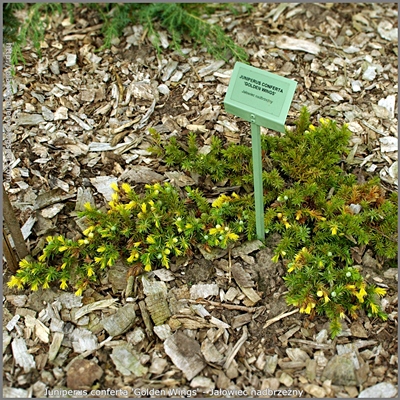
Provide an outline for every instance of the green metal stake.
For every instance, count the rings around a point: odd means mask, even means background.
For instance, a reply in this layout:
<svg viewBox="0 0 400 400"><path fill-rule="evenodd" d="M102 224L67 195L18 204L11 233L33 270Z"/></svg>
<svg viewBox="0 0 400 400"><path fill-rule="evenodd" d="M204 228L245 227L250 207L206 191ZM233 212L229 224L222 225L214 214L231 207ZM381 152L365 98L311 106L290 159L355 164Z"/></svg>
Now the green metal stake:
<svg viewBox="0 0 400 400"><path fill-rule="evenodd" d="M255 124L255 116L251 115L252 154L253 166L254 192L255 201L256 223L256 230L257 236L259 240L265 240L264 217L264 206L263 193L262 170L261 143L260 130L260 126Z"/></svg>

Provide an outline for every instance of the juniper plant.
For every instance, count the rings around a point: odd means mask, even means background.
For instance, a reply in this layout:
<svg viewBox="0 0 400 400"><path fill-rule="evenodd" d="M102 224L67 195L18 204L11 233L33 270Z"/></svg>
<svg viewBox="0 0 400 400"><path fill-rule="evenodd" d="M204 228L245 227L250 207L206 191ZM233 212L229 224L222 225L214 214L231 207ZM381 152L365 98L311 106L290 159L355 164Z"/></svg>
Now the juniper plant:
<svg viewBox="0 0 400 400"><path fill-rule="evenodd" d="M125 27L130 23L143 25L158 53L162 51L159 33L160 27L164 28L169 34L174 48L180 51L183 38L192 38L194 45L205 47L210 54L219 59L229 60L233 57L240 61L245 62L248 57L246 51L235 43L233 39L225 32L221 26L206 19L207 15L211 15L219 10L228 9L232 12L239 12L236 4L166 3L89 3L84 5L98 13L99 19L103 22L102 33L104 37L104 44L97 51L110 47L113 38L121 36ZM65 10L73 22L75 6L71 3L64 5L60 3L40 3L24 5L20 3L10 3L3 6L4 16L4 41L13 41L13 48L12 61L14 65L23 60L22 49L30 39L39 56L41 56L40 45L48 25L50 16L56 12L60 14ZM16 11L25 8L27 9L27 19L19 22L14 15ZM247 12L252 7L245 4L240 6Z"/></svg>
<svg viewBox="0 0 400 400"><path fill-rule="evenodd" d="M355 175L344 171L339 164L348 151L347 145L351 135L346 125L340 127L333 121L321 118L317 127L311 124L308 110L304 107L294 130L287 130L283 136L262 136L264 201L265 205L265 227L267 235L276 232L282 237L275 249L274 261L282 260L287 266L287 274L284 279L289 290L286 298L288 303L299 307L300 311L311 315L326 314L331 321L332 337L340 331L340 319L346 315L355 318L358 310L364 308L368 315L386 318L379 305L378 297L384 295L384 290L366 282L363 277L359 266L355 265L352 256L352 246L368 245L383 262L388 264L397 257L397 192L386 194L376 177L363 184L358 184ZM205 156L199 155L199 145L194 134L188 135L187 144L176 138L164 147L157 133L152 131L155 152L168 164L206 175L215 181L226 179L231 183L252 183L251 148L231 144L224 147L220 139L213 139L212 151ZM246 215L246 230L249 239L255 235L254 209L248 201Z"/></svg>

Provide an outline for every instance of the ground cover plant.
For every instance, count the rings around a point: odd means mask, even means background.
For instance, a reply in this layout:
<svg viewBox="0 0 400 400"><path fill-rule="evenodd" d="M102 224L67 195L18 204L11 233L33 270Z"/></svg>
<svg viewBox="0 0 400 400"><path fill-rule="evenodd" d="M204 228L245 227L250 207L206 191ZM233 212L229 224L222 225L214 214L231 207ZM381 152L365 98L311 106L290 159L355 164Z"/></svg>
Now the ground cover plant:
<svg viewBox="0 0 400 400"><path fill-rule="evenodd" d="M321 118L317 127L311 124L308 111L304 107L293 131L289 130L282 137L262 135L264 200L265 206L265 227L267 235L276 232L283 236L275 250L275 262L282 258L287 265L287 274L284 279L289 290L286 302L299 307L300 311L312 315L327 315L331 322L332 337L341 330L340 319L347 315L356 319L358 309L364 309L369 316L378 316L385 319L385 314L380 310L378 298L386 293L383 289L366 283L361 274L359 268L355 267L351 252L354 246L367 245L388 265L395 266L397 257L397 192L386 194L377 177L359 185L355 175L344 171L339 164L348 151L347 146L351 133L346 126L338 127L334 121ZM252 182L251 150L245 146L231 145L225 148L217 137L212 139L210 152L205 155L199 153L200 146L193 134L189 135L186 143L180 144L176 138L163 146L157 133L153 132L155 145L153 150L170 166L179 166L182 170L207 175L215 181L228 178L231 185ZM254 237L255 227L254 209L247 216L246 231L249 239ZM252 201L249 197L248 208Z"/></svg>
<svg viewBox="0 0 400 400"><path fill-rule="evenodd" d="M346 126L338 127L334 121L321 118L317 126L310 124L310 116L304 107L294 130L287 130L283 136L262 136L264 170L263 174L266 234L278 233L282 238L275 249L274 262L282 259L288 269L284 279L289 291L286 297L287 303L299 307L300 312L312 315L325 315L331 320L331 332L333 337L341 331L340 320L346 316L356 319L361 308L371 317L387 318L380 308L379 297L385 295L385 290L367 282L352 257L352 247L367 244L384 263L395 263L397 255L397 193L386 194L377 177L358 185L355 175L345 172L340 166L342 158L348 152L347 145L351 133ZM122 260L130 270L168 267L173 257L191 253L198 244L208 249L215 247L227 248L241 237L251 239L255 237L255 215L252 192L221 194L211 205L198 189L186 188L185 194L180 194L170 183L146 185L145 194L139 195L127 183L114 187L114 194L107 211L99 210L87 203L80 217L86 218L87 228L80 239L74 241L61 236L47 237L48 243L37 260L28 258L21 261L20 268L7 284L11 287L48 288L52 282L57 282L63 290L72 284L78 295L95 282L118 260ZM177 138L165 143L156 132L152 131L154 141L153 152L169 165L208 176L215 181L226 178L233 183L249 187L252 181L251 150L248 146L224 145L220 138L213 138L209 154L199 154L199 138L193 133L187 136L187 143Z"/></svg>
<svg viewBox="0 0 400 400"><path fill-rule="evenodd" d="M246 51L235 43L224 30L221 26L209 20L210 16L217 11L226 9L234 13L246 12L252 8L249 4L241 4L165 3L88 3L84 4L38 3L34 4L6 3L3 5L4 21L4 33L3 42L13 42L12 61L13 65L25 61L21 50L26 46L27 40L31 41L39 57L41 57L40 44L43 39L49 23L49 17L53 14L61 14L65 8L72 23L74 22L74 7L81 8L87 7L97 14L99 19L103 24L101 31L103 35L103 45L97 51L110 47L113 39L121 36L125 27L129 24L142 24L157 52L161 53L162 48L159 32L161 27L165 29L170 33L173 47L179 51L186 37L193 39L196 45L206 48L209 54L219 59L228 60L235 56L237 60L245 62L248 57ZM15 11L22 11L25 7L28 15L24 21L19 21L15 16Z"/></svg>
<svg viewBox="0 0 400 400"><path fill-rule="evenodd" d="M185 255L191 252L195 244L204 244L207 248L214 247L224 248L239 238L238 234L243 230L243 221L241 217L240 197L235 194L231 196L222 195L211 205L203 198L198 190L187 189L187 198L181 199L177 190L170 183L146 185L145 195L138 195L126 182L120 186L113 185L114 193L107 212L94 208L90 203L85 204L85 210L78 215L86 220L88 227L83 232L82 238L77 240L68 239L61 235L47 237L47 243L37 260L25 259L21 261L19 271L10 279L9 286L21 288L27 283L32 290L50 287L51 282L58 282L61 289L66 289L70 283L75 287L78 296L91 284L95 284L105 271L121 259L128 269L149 271L154 268L169 267L171 257ZM228 208L223 206L227 203L231 204Z"/></svg>

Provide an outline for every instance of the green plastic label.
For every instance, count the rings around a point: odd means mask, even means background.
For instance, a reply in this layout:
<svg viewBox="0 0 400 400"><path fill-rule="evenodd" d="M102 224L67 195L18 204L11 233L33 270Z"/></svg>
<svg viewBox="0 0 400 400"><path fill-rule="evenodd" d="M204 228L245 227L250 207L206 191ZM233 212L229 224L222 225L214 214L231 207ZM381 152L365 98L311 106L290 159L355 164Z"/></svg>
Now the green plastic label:
<svg viewBox="0 0 400 400"><path fill-rule="evenodd" d="M295 81L259 69L239 62L236 62L224 101L226 111L235 115L245 120L277 131L284 132L284 127L286 119L294 94L297 84Z"/></svg>

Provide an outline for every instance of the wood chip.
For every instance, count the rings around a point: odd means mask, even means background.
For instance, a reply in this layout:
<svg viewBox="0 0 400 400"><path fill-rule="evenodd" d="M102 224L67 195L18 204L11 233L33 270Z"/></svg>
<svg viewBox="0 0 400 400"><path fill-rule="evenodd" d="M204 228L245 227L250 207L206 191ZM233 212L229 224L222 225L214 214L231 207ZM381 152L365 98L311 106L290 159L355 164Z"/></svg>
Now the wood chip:
<svg viewBox="0 0 400 400"><path fill-rule="evenodd" d="M203 370L206 364L201 353L201 347L197 341L188 337L180 331L177 331L176 333L168 338L164 342L164 349L166 353L171 359L175 366L177 366L184 374L189 381L193 379L197 374Z"/></svg>
<svg viewBox="0 0 400 400"><path fill-rule="evenodd" d="M278 48L292 50L302 51L313 54L317 55L320 51L320 46L315 43L305 40L292 38L285 35L282 35L276 39L276 45Z"/></svg>

